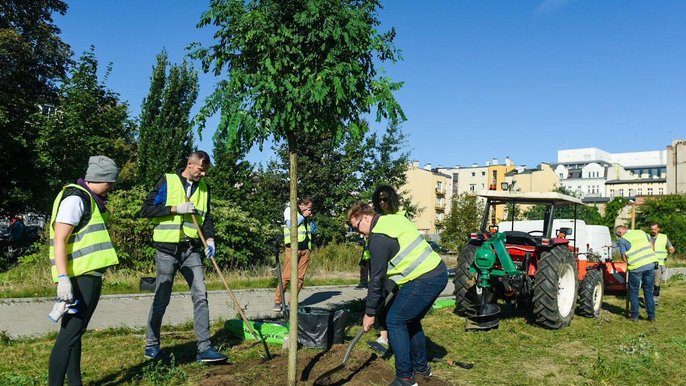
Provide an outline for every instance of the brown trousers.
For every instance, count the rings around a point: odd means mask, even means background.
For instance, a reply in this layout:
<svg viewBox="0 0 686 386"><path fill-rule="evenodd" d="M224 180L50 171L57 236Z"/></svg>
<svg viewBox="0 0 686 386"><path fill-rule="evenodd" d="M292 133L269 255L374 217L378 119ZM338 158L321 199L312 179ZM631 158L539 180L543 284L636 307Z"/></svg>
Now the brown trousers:
<svg viewBox="0 0 686 386"><path fill-rule="evenodd" d="M304 278L309 262L310 254L311 250L300 250L298 253L298 294L303 286ZM282 272L283 288L285 292L291 278L291 249L287 247L284 252L284 268ZM280 304L282 303L281 292L277 286L276 292L274 298L274 303Z"/></svg>

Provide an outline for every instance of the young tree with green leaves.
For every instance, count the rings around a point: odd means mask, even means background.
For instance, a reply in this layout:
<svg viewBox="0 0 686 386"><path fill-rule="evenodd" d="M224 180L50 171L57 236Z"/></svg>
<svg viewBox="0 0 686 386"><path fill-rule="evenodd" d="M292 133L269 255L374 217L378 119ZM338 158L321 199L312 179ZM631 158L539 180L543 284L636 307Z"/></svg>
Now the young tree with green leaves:
<svg viewBox="0 0 686 386"><path fill-rule="evenodd" d="M480 202L476 195L465 193L452 197L451 210L445 219L443 231L441 233L441 243L450 249L459 253L467 244L470 233L478 231L481 225L481 221L484 211L484 204Z"/></svg>
<svg viewBox="0 0 686 386"><path fill-rule="evenodd" d="M70 47L60 39L60 30L53 22L53 15L64 15L68 7L64 1L56 0L2 0L0 4L0 155L0 213L13 212L29 208L39 210L46 210L33 200L39 196L43 188L43 182L34 168L37 160L36 141L40 127L31 116L40 110L41 105L46 108L54 106L58 100L57 84L65 78L72 53Z"/></svg>
<svg viewBox="0 0 686 386"><path fill-rule="evenodd" d="M347 134L359 138L365 129L363 118L375 108L377 120L385 118L395 123L405 118L392 93L402 85L376 73L375 63L397 60L398 53L393 44L394 31L383 33L377 31L379 1L372 0L214 0L201 18L199 27L213 25L217 42L207 47L192 45L192 57L202 60L203 71L211 71L218 76L225 73L229 76L219 82L200 110L196 120L202 129L208 117L220 111L221 117L216 132L226 134L227 143L235 148L248 147L257 142L261 146L266 139L273 138L275 142L286 141L290 155L290 207L296 209L297 189L297 150L301 135L328 132L332 142L321 146L332 146ZM290 314L291 331L288 380L290 385L295 385L297 349L297 311ZM292 283L297 283L297 242L292 248ZM291 286L291 310L297 310L297 287ZM296 234L297 214L294 209L291 213L291 234Z"/></svg>
<svg viewBox="0 0 686 386"><path fill-rule="evenodd" d="M668 235L678 254L683 254L686 250L686 195L682 194L680 195L674 195L654 196L646 198L642 204L637 207L636 220L637 229L639 227L647 231L651 222L656 222L660 224L661 228L661 232Z"/></svg>
<svg viewBox="0 0 686 386"><path fill-rule="evenodd" d="M181 65L170 65L166 50L163 50L157 57L151 78L151 83L148 95L143 102L141 110L137 160L137 182L145 186L154 186L162 174L181 168L185 163L185 158L193 149L194 138L190 121L190 111L197 98L198 90L198 75L191 65L184 61Z"/></svg>
<svg viewBox="0 0 686 386"><path fill-rule="evenodd" d="M131 160L134 144L134 128L129 118L127 104L119 99L119 95L105 87L105 81L111 70L111 66L107 69L102 83L97 77L98 64L93 46L89 51L84 52L72 69L68 78L61 86L59 92L59 99L55 113L48 116L34 114L35 121L40 127L36 148L38 156L37 165L40 170L42 189L36 200L42 210L49 211L52 198L56 190L66 182L73 182L79 177L83 177L89 157L93 155L105 155L115 160L122 168L118 184L126 186L130 180Z"/></svg>

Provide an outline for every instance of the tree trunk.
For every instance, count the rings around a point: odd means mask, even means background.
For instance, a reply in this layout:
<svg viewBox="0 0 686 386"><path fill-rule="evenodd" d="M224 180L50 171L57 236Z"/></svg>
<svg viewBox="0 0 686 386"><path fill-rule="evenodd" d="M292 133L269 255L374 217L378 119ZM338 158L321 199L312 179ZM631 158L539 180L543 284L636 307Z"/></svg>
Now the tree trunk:
<svg viewBox="0 0 686 386"><path fill-rule="evenodd" d="M298 338L298 241L297 218L298 214L297 197L297 142L294 134L289 134L288 139L290 170L289 174L290 182L290 224L291 255L290 290L289 347L288 370L288 382L289 386L295 386L296 382ZM285 298L281 301L285 306Z"/></svg>

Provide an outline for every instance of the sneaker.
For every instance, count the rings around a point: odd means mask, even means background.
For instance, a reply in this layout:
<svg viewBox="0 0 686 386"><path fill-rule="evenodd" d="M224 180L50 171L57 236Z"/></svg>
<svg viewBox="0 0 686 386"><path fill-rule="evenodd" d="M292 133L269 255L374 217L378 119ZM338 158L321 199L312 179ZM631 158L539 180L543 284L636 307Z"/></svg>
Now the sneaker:
<svg viewBox="0 0 686 386"><path fill-rule="evenodd" d="M655 306L658 306L659 304L659 296L655 297L654 298L654 302Z"/></svg>
<svg viewBox="0 0 686 386"><path fill-rule="evenodd" d="M196 358L197 362L205 362L203 363L214 362L225 361L228 359L227 356L221 353L217 352L214 348L210 346L209 348L204 351L197 354Z"/></svg>
<svg viewBox="0 0 686 386"><path fill-rule="evenodd" d="M355 287L353 288L356 290L365 290L369 287L367 286L369 285L361 283L359 284Z"/></svg>
<svg viewBox="0 0 686 386"><path fill-rule="evenodd" d="M377 343L382 345L388 348L389 344L388 340L384 338L381 336L379 336L376 341Z"/></svg>
<svg viewBox="0 0 686 386"><path fill-rule="evenodd" d="M426 367L428 368L424 371L416 371L415 374L417 375L421 375L426 379L430 378L432 375L431 367L429 366Z"/></svg>
<svg viewBox="0 0 686 386"><path fill-rule="evenodd" d="M274 305L273 310L279 312L280 312L284 309L282 309L282 304L280 303L274 303Z"/></svg>
<svg viewBox="0 0 686 386"><path fill-rule="evenodd" d="M418 386L418 385L413 377L410 378L406 378L396 377L394 381L389 385L392 386Z"/></svg>
<svg viewBox="0 0 686 386"><path fill-rule="evenodd" d="M145 347L144 354L145 358L150 359L156 359L163 358L165 355L165 351L161 350L159 346L151 346L149 347Z"/></svg>

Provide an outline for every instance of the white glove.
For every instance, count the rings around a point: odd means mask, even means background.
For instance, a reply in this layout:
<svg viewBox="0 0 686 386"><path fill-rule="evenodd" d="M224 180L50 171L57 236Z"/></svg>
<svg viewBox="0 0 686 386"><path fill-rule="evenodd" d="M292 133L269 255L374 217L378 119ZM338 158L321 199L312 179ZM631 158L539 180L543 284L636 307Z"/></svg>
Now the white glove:
<svg viewBox="0 0 686 386"><path fill-rule="evenodd" d="M213 239L207 239L206 242L207 246L204 251L207 258L213 257L212 258L215 256L215 244Z"/></svg>
<svg viewBox="0 0 686 386"><path fill-rule="evenodd" d="M58 277L57 294L57 298L67 303L71 303L73 299L73 294L72 285L69 277L65 275L61 275Z"/></svg>
<svg viewBox="0 0 686 386"><path fill-rule="evenodd" d="M186 214L195 213L195 208L193 203L191 202L184 202L176 207L176 213L179 214Z"/></svg>

